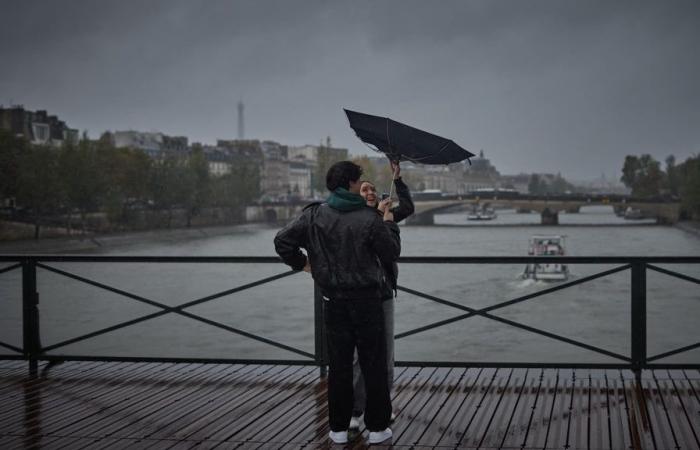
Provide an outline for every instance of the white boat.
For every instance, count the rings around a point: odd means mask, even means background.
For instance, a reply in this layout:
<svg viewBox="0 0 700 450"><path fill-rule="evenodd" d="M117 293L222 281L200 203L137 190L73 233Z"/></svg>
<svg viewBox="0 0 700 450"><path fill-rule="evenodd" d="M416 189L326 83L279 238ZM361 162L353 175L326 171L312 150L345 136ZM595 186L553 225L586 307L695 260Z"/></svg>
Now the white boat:
<svg viewBox="0 0 700 450"><path fill-rule="evenodd" d="M646 217L643 212L639 209L628 207L625 211L623 215L624 219L631 220L638 220L645 219Z"/></svg>
<svg viewBox="0 0 700 450"><path fill-rule="evenodd" d="M482 208L474 207L471 212L467 216L467 220L491 220L496 219L497 215L494 209L486 207Z"/></svg>
<svg viewBox="0 0 700 450"><path fill-rule="evenodd" d="M530 238L529 245L528 255L535 256L565 256L565 236L561 235L535 235ZM522 278L531 278L536 280L553 281L563 281L568 279L569 272L567 264L554 263L531 263L526 265Z"/></svg>

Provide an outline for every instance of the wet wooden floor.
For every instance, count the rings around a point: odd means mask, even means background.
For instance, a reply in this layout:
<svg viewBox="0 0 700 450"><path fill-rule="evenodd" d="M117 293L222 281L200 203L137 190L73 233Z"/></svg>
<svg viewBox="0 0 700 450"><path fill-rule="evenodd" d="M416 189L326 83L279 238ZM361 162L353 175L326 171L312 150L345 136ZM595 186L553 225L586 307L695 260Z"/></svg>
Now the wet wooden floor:
<svg viewBox="0 0 700 450"><path fill-rule="evenodd" d="M260 448L269 449L329 448L325 383L319 376L318 368L303 366L90 362L67 362L43 371L39 379L27 379L27 362L0 361L0 448L80 449L85 448L116 449ZM398 368L392 404L397 415L392 444L373 448L562 449L700 449L700 374L697 370L645 372L640 390L630 372L611 370L414 368ZM365 448L367 432L363 432L348 448Z"/></svg>

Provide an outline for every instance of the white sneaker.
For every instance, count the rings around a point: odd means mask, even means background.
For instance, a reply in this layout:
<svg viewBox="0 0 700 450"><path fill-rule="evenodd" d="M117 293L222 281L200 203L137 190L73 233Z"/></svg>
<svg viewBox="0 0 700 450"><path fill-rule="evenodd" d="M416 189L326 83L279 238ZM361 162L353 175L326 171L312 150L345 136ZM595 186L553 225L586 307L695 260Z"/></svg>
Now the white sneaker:
<svg viewBox="0 0 700 450"><path fill-rule="evenodd" d="M347 431L342 431L338 432L330 431L329 434L329 438L335 443L339 444L343 444L348 442L348 435Z"/></svg>
<svg viewBox="0 0 700 450"><path fill-rule="evenodd" d="M376 432L369 432L369 444L377 444L382 442L392 437L393 435L391 428L386 428L385 430Z"/></svg>
<svg viewBox="0 0 700 450"><path fill-rule="evenodd" d="M352 416L349 425L349 429L352 430L359 430L360 426L360 422L362 418L362 416Z"/></svg>

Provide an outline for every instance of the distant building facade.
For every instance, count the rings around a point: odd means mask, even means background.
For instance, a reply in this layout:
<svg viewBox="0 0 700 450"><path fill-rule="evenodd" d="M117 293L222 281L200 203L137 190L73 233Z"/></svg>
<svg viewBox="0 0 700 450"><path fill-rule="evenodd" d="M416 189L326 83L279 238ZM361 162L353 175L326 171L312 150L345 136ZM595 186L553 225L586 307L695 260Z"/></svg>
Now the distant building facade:
<svg viewBox="0 0 700 450"><path fill-rule="evenodd" d="M31 111L25 110L23 106L18 105L7 108L0 106L0 128L12 132L15 136L19 136L23 137L33 144L59 146L66 140L77 142L79 138L79 134L78 130L69 128L64 121L60 120L57 116L48 114L46 110Z"/></svg>
<svg viewBox="0 0 700 450"><path fill-rule="evenodd" d="M169 136L159 132L146 132L130 130L126 131L116 131L112 133L113 144L117 147L125 147L140 150L149 156L154 159L162 158L167 155L186 156L188 152L188 138L183 136Z"/></svg>

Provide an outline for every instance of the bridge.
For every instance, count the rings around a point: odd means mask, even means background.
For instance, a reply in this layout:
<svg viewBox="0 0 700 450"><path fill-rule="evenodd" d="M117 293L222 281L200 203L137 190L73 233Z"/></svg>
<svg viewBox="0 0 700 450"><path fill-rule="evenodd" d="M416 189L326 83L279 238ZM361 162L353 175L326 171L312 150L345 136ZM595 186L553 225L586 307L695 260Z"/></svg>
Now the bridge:
<svg viewBox="0 0 700 450"><path fill-rule="evenodd" d="M224 319L191 307L267 285L270 299L288 300L288 293L303 287L290 277L307 275L289 270L261 278L262 273L239 285L173 306L160 301L168 294L152 290L153 300L129 291L141 288L128 279L126 287L105 284L103 274L119 271L119 264L160 264L159 274L174 264L217 264L229 271L257 271L260 263L281 266L277 257L189 257L57 255L0 255L0 277L17 285L18 296L6 295L4 299L17 305L3 323L19 323L18 332L0 344L0 449L68 448L246 448L328 448L327 385L326 367L328 362L323 316L324 302L319 290L305 284L315 313L304 322L309 341L293 345L270 339L269 334L288 318L278 313L238 328ZM700 364L687 353L700 347L685 335L680 347L656 353L658 333L648 333L647 318L659 311L647 312L647 278L650 273L700 285L700 279L662 267L671 264L700 265L699 257L556 257L560 263L605 265L612 268L487 306L467 303L475 299L440 298L436 292L400 285L398 290L453 311L453 316L412 329L394 335L397 340L478 317L528 333L517 345L523 350L523 361L498 360L484 361L461 358L398 361L391 404L398 417L393 426L392 448L452 449L553 448L580 449L699 449ZM615 274L629 272L628 297L621 306L629 309L629 321L604 331L628 333L629 348L620 353L607 338L603 347L569 334L562 335L513 320L499 310ZM198 326L178 325L177 333L197 343L198 354L187 357L150 356L138 345L115 351L82 352L72 345L167 315L173 314ZM89 310L76 304L60 305L93 324L85 335L61 322L68 333L60 339L43 332L51 326L39 310L54 293L41 282L49 275L91 286L95 301L108 291L110 309ZM412 257L400 259L400 264L441 265L524 264L551 261L551 257ZM589 360L567 350L565 360L527 359L527 347L541 344L535 338L552 340L599 357ZM483 345L499 337L496 327L488 336L477 336L468 324L431 337L436 351L446 344L439 338L460 339L463 346ZM124 305L118 300L139 302L157 308L144 315L100 329L102 315L117 313ZM289 359L273 359L244 352L246 339L286 351ZM226 358L217 357L200 325L228 333ZM142 342L165 337L161 325L135 334ZM672 305L679 290L664 297L663 309L686 315L690 312ZM367 430L361 428L347 448L367 448ZM240 296L226 299L233 310L244 311ZM546 314L551 323L568 319L551 311ZM286 283L282 290L268 284L274 282ZM688 362L668 358L685 354ZM584 328L597 331L592 321Z"/></svg>
<svg viewBox="0 0 700 450"><path fill-rule="evenodd" d="M407 224L422 225L434 225L434 214L465 210L469 210L475 206L494 206L540 212L542 225L558 225L558 212L577 213L582 206L601 205L610 205L618 212L623 212L629 207L640 211L646 217L654 217L658 223L671 224L679 221L680 211L680 203L676 200L670 200L665 198L643 199L619 195L570 195L548 196L523 195L511 192L483 195L456 195L438 196L438 198L422 199L419 192L414 197L415 213L407 219ZM275 223L288 221L299 215L310 200L299 200L291 202L269 202L258 205L246 206L246 221Z"/></svg>
<svg viewBox="0 0 700 450"><path fill-rule="evenodd" d="M466 210L483 206L510 208L514 209L540 212L542 225L558 225L558 214L563 211L570 213L578 213L583 206L602 205L612 206L616 212L623 212L628 208L639 210L644 217L651 217L656 219L657 223L671 224L679 221L680 211L680 204L677 200L659 199L642 199L626 196L604 196L600 195L590 196L572 195L550 196L514 195L499 196L498 194L490 194L486 196L478 195L451 196L432 200L414 200L415 208L415 214L407 219L408 223L419 225L434 225L434 214Z"/></svg>

